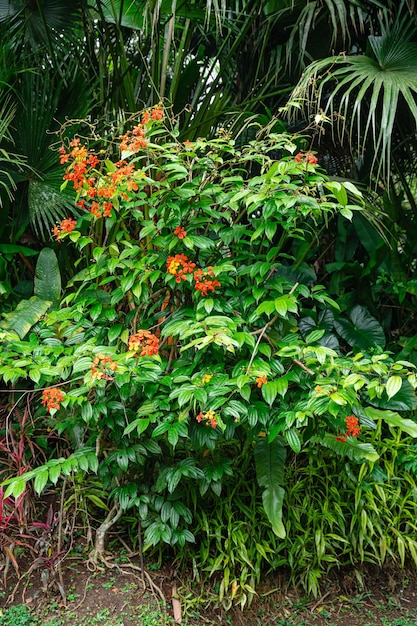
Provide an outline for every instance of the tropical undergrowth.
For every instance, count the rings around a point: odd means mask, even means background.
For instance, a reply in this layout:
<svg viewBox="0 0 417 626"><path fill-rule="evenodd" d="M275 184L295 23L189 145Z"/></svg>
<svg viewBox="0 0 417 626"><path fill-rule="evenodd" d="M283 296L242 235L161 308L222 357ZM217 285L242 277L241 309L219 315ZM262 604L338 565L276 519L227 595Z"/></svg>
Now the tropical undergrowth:
<svg viewBox="0 0 417 626"><path fill-rule="evenodd" d="M384 329L365 307L357 303L345 312L316 277L315 262L321 252L321 242L339 222L366 213L360 192L349 182L330 180L303 143L303 137L271 133L240 147L223 131L214 139L181 142L165 111L157 105L100 137L90 126L72 138L68 124L62 130L59 157L63 166L64 187L72 185L77 214L54 226L54 242L38 256L33 297L21 300L16 309L4 315L0 337L2 344L0 375L4 381L0 449L2 490L1 543L5 559L19 569L13 529L39 558L39 544L33 541L25 501L47 489L59 489L63 483L75 502L77 491L104 513L89 560L95 565L104 560L106 533L123 519L142 551L161 551L167 545L178 560L218 579L220 597L226 605L251 600L263 571L288 566L295 581L317 595L321 576L335 566L366 561L381 564L388 558L403 564L408 557L417 562L414 521L416 501L413 437L417 436L414 364L386 351ZM57 253L64 246L73 246L79 255L63 290ZM46 562L51 573L60 556L58 552ZM50 519L34 528L50 531L54 518ZM19 505L25 516L17 524Z"/></svg>

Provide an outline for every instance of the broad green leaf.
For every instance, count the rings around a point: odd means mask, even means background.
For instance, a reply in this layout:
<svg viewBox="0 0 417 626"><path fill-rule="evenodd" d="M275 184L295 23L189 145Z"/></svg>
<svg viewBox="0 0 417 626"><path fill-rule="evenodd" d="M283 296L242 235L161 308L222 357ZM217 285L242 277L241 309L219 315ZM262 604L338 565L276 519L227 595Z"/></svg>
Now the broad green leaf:
<svg viewBox="0 0 417 626"><path fill-rule="evenodd" d="M277 381L272 381L262 385L261 392L264 399L266 403L270 406L273 404L278 393L278 386Z"/></svg>
<svg viewBox="0 0 417 626"><path fill-rule="evenodd" d="M4 493L4 497L5 499L12 495L15 499L19 497L25 490L26 486L26 481L19 477L10 482L7 487Z"/></svg>
<svg viewBox="0 0 417 626"><path fill-rule="evenodd" d="M389 378L386 383L386 392L388 396L389 399L396 395L401 388L402 386L402 379L400 376L396 376L394 375Z"/></svg>
<svg viewBox="0 0 417 626"><path fill-rule="evenodd" d="M1 322L0 327L6 330L12 330L18 334L21 339L23 339L29 331L41 318L48 310L52 303L53 302L44 300L34 296L27 300L21 300L14 310L6 314L5 319Z"/></svg>
<svg viewBox="0 0 417 626"><path fill-rule="evenodd" d="M40 495L45 487L48 481L49 475L49 473L47 469L43 469L43 470L37 472L36 475L34 482L34 489L36 493Z"/></svg>
<svg viewBox="0 0 417 626"><path fill-rule="evenodd" d="M417 398L414 389L407 380L403 380L401 388L397 392L392 398L388 398L387 394L384 392L380 398L376 397L368 402L379 409L387 409L395 411L409 411L417 408Z"/></svg>
<svg viewBox="0 0 417 626"><path fill-rule="evenodd" d="M335 436L328 433L321 437L315 436L309 440L313 443L317 443L326 447L332 450L341 456L346 456L351 460L358 461L362 461L366 460L371 462L375 462L379 459L379 455L371 444L367 443L359 443L357 439L349 436L345 442L337 440Z"/></svg>
<svg viewBox="0 0 417 626"><path fill-rule="evenodd" d="M53 307L57 305L61 296L61 275L56 254L51 248L44 248L40 252L36 266L34 284L34 295L43 300L52 302Z"/></svg>
<svg viewBox="0 0 417 626"><path fill-rule="evenodd" d="M79 372L86 371L91 368L92 364L92 360L91 357L82 357L75 362L73 366L73 373L77 373Z"/></svg>
<svg viewBox="0 0 417 626"><path fill-rule="evenodd" d="M276 535L281 538L285 537L285 529L282 519L282 509L285 492L283 488L285 471L285 462L286 454L284 440L281 438L276 438L273 442L269 443L266 438L259 437L255 446L254 453L257 479L260 486L264 488L262 496L263 504L266 514Z"/></svg>
<svg viewBox="0 0 417 626"><path fill-rule="evenodd" d="M289 445L295 453L299 453L301 449L301 442L299 436L297 432L294 428L291 428L285 431L285 437Z"/></svg>
<svg viewBox="0 0 417 626"><path fill-rule="evenodd" d="M399 428L414 438L417 437L417 423L409 419L403 418L397 413L393 411L389 410L381 410L371 407L367 407L364 411L365 415L369 417L374 420L379 420L381 419L391 426L394 426Z"/></svg>
<svg viewBox="0 0 417 626"><path fill-rule="evenodd" d="M60 464L57 464L49 468L49 480L55 485L57 482L61 474L61 469Z"/></svg>
<svg viewBox="0 0 417 626"><path fill-rule="evenodd" d="M379 323L369 312L365 307L358 305L351 310L350 315L351 320L348 320L340 318L335 321L335 328L339 334L350 346L361 349L368 349L378 345L384 348L385 344L385 335L382 327Z"/></svg>

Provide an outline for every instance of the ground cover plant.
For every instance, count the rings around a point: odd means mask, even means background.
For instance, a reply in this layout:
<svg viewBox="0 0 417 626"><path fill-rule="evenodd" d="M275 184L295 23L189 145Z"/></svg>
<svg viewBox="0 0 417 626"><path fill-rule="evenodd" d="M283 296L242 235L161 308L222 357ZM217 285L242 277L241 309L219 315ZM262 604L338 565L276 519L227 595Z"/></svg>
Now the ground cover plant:
<svg viewBox="0 0 417 626"><path fill-rule="evenodd" d="M63 168L63 191L74 187L74 213L53 227L54 242L38 256L33 296L22 300L1 322L3 397L1 443L1 544L5 557L19 572L16 545L6 528L31 530L21 538L32 547L49 583L59 586L55 571L63 546L53 551L47 539L60 522L53 515L44 520L28 521L29 503L46 489L61 486L68 505L81 497L102 512L89 562L93 567L104 563L107 532L123 518L129 522L130 540L143 551L161 555L165 545L180 562L196 562L203 572L218 578L217 595L227 608L235 601L243 607L254 596L262 571L287 565L309 593L318 595L321 575L336 566L366 561L382 565L387 559L417 562L415 531L415 451L416 365L385 350L385 334L379 322L360 304L344 311L317 278L315 262L321 253L321 238L357 214L367 217L361 194L350 182L330 180L301 137L263 132L246 144L233 140L225 128L212 140L179 141L176 120L159 104L100 132L90 124L63 127L57 152ZM66 285L62 248L72 246L79 252Z"/></svg>

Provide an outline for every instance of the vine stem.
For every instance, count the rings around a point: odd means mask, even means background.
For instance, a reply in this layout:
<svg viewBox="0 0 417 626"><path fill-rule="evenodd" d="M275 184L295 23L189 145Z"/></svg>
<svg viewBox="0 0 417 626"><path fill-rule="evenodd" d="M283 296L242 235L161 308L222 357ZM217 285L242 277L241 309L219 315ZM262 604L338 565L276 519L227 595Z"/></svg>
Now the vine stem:
<svg viewBox="0 0 417 626"><path fill-rule="evenodd" d="M260 331L256 331L251 334L260 333L256 343L249 362L248 366L246 370L246 375L248 375L251 367L256 355L258 348L263 336L268 328L273 325L278 318L279 318L279 314L276 314ZM289 295L293 294L296 288L297 288L299 284L297 281L290 290Z"/></svg>

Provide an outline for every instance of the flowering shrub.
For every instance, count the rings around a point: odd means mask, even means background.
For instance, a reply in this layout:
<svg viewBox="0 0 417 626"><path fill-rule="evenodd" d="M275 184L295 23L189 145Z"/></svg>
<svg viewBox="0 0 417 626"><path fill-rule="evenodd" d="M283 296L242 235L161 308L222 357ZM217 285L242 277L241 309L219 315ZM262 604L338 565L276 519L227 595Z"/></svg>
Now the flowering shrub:
<svg viewBox="0 0 417 626"><path fill-rule="evenodd" d="M107 138L97 151L76 137L59 149L65 185L73 184L76 204L82 213L74 229L72 220L54 230L54 236L79 250L79 270L66 287L59 309L52 309L22 338L7 328L0 334L4 346L0 374L11 385L28 378L39 394L36 416L48 410L48 427L67 439L72 454L64 459L52 459L29 474L6 480L7 494L19 495L32 477L39 492L62 473L97 471L104 487L118 507L140 521L145 531L145 548L162 542L181 546L194 540L191 511L199 494L218 498L224 478L234 471L234 451L243 448L253 458L266 517L278 539L286 537L284 460L307 446L322 446L357 463L376 462L379 454L366 436L382 422L417 437L417 426L396 411L414 408L417 379L413 365L383 352L384 340L376 321L361 309L346 320L324 286L318 283L314 263L320 238L334 220L351 220L354 211L362 211L361 194L349 183L330 181L310 153L298 152L298 138L273 134L239 147L226 134L211 141L177 142L160 106L145 111L117 138ZM360 349L364 340L373 341L371 348Z"/></svg>

